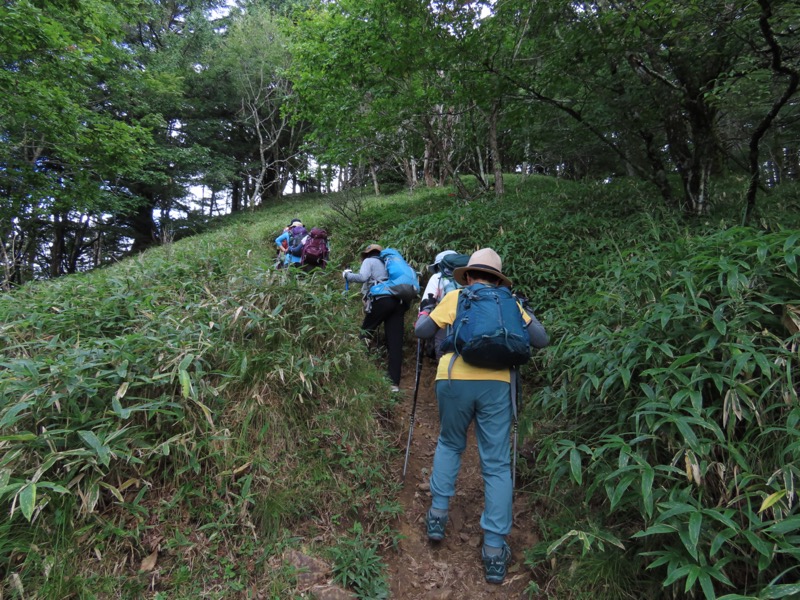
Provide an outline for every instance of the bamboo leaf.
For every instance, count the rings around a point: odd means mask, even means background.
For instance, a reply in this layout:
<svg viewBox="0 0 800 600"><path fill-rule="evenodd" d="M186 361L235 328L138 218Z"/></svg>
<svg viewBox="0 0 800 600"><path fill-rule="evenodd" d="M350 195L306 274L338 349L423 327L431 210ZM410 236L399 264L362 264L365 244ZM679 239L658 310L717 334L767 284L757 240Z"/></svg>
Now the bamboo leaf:
<svg viewBox="0 0 800 600"><path fill-rule="evenodd" d="M30 522L34 511L36 501L37 487L35 483L29 483L22 488L19 493L19 503L20 509L24 517Z"/></svg>
<svg viewBox="0 0 800 600"><path fill-rule="evenodd" d="M641 492L646 513L648 517L652 517L653 511L653 497L652 490L655 474L654 469L648 465L646 465L642 472Z"/></svg>
<svg viewBox="0 0 800 600"><path fill-rule="evenodd" d="M774 600L791 598L793 596L800 594L800 583L792 583L790 584L786 584L770 585L761 591L760 598L763 599Z"/></svg>
<svg viewBox="0 0 800 600"><path fill-rule="evenodd" d="M771 494L764 499L760 507L758 512L761 513L765 511L781 500L782 498L786 496L787 491L785 489L778 491Z"/></svg>
<svg viewBox="0 0 800 600"><path fill-rule="evenodd" d="M580 452L574 448L570 450L570 467L572 476L578 485L582 485L581 457Z"/></svg>
<svg viewBox="0 0 800 600"><path fill-rule="evenodd" d="M81 430L77 432L86 445L90 447L96 454L99 460L104 466L108 466L110 462L110 448L102 442L92 431Z"/></svg>
<svg viewBox="0 0 800 600"><path fill-rule="evenodd" d="M736 534L736 531L731 529L725 529L717 534L711 544L709 551L709 556L713 557L726 542L732 537Z"/></svg>
<svg viewBox="0 0 800 600"><path fill-rule="evenodd" d="M122 406L120 402L118 397L115 395L111 402L112 406L112 411L122 419L127 419L130 415L132 411L129 409Z"/></svg>
<svg viewBox="0 0 800 600"><path fill-rule="evenodd" d="M127 392L129 385L129 383L130 382L126 381L122 383L118 389L115 394L115 399L119 400L123 398Z"/></svg>
<svg viewBox="0 0 800 600"><path fill-rule="evenodd" d="M194 397L193 389L190 377L188 373L185 369L179 369L179 380L181 385L182 393L182 397L186 399Z"/></svg>
<svg viewBox="0 0 800 600"><path fill-rule="evenodd" d="M697 511L690 515L688 531L690 541L695 551L696 552L702 526L703 516L701 512Z"/></svg>
<svg viewBox="0 0 800 600"><path fill-rule="evenodd" d="M32 405L28 402L20 402L7 409L0 420L0 428L9 427L13 426L17 421L20 413L27 409Z"/></svg>
<svg viewBox="0 0 800 600"><path fill-rule="evenodd" d="M182 371L186 371L194 358L193 354L189 353L182 359L177 370Z"/></svg>

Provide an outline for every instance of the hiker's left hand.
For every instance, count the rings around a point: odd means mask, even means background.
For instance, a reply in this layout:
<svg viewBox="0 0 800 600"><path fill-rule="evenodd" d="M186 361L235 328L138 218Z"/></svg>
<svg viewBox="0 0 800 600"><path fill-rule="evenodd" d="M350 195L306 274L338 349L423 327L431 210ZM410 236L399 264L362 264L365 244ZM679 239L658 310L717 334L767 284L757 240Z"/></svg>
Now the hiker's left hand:
<svg viewBox="0 0 800 600"><path fill-rule="evenodd" d="M424 312L428 313L435 307L437 303L435 299L431 298L425 298L420 302L419 311L420 314Z"/></svg>

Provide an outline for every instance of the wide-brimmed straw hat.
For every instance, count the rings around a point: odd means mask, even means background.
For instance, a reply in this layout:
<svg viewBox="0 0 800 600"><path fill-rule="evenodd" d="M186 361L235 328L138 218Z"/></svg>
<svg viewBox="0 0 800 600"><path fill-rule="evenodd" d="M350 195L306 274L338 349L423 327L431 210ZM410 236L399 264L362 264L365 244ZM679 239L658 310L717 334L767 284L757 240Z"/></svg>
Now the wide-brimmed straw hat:
<svg viewBox="0 0 800 600"><path fill-rule="evenodd" d="M451 254L458 254L453 250L445 250L440 252L436 255L433 263L427 266L428 272L435 273L437 269L439 264L444 257Z"/></svg>
<svg viewBox="0 0 800 600"><path fill-rule="evenodd" d="M379 252L383 250L381 246L377 244L369 244L361 253L361 257L364 258L371 253L376 251Z"/></svg>
<svg viewBox="0 0 800 600"><path fill-rule="evenodd" d="M476 271L485 273L498 278L504 286L512 287L512 283L502 272L502 261L499 255L491 248L484 248L476 251L471 255L467 265L463 267L456 268L453 272L453 277L458 284L466 285L466 273L470 271Z"/></svg>

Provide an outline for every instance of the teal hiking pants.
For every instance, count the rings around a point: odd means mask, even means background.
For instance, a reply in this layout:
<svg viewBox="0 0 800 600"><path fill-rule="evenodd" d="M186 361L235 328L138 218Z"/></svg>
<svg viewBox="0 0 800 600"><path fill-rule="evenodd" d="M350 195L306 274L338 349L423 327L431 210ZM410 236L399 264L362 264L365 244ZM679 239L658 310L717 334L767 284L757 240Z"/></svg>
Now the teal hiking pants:
<svg viewBox="0 0 800 600"><path fill-rule="evenodd" d="M466 446L467 431L472 421L476 422L476 434L484 486L485 505L480 524L484 532L484 544L501 548L512 526L512 500L513 494L511 473L510 440L512 413L509 383L496 381L438 380L435 385L440 418L440 432L434 456L430 487L433 509L448 510L450 498L455 494L455 484L461 464L461 456Z"/></svg>

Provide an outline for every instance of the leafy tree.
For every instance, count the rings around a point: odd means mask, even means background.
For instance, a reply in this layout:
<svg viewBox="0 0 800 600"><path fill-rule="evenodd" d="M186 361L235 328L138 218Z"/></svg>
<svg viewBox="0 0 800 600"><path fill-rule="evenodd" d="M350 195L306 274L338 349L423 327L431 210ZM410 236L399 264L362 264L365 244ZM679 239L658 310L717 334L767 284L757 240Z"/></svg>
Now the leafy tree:
<svg viewBox="0 0 800 600"><path fill-rule="evenodd" d="M240 14L232 21L230 29L220 44L219 51L209 63L212 76L227 73L234 102L238 103L236 117L257 153L256 161L246 167L253 184L251 204L255 205L263 197L281 195L297 162L300 144L306 127L301 121L292 121L294 94L292 83L288 75L292 59L289 42L290 22L259 6L251 6L249 10Z"/></svg>
<svg viewBox="0 0 800 600"><path fill-rule="evenodd" d="M100 2L78 7L70 20L63 19L65 7L59 2L24 2L6 3L0 10L4 34L0 43L0 136L4 142L0 147L0 244L3 248L4 286L22 282L36 276L75 271L83 251L98 240L88 231L102 220L102 214L126 210L132 206L131 198L110 193L106 183L140 167L148 137L141 124L122 121L106 109L109 90L127 78L124 53L114 44L129 5Z"/></svg>

